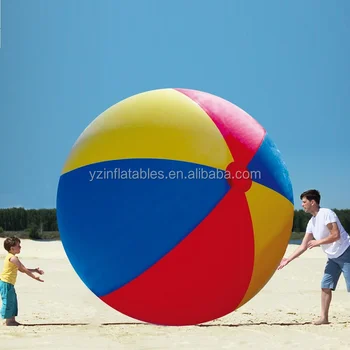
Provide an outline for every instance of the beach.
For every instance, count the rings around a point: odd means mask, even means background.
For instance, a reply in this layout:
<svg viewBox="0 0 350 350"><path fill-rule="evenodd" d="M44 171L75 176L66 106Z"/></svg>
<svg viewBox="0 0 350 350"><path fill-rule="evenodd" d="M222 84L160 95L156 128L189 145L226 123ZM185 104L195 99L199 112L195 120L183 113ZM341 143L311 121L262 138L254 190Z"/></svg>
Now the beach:
<svg viewBox="0 0 350 350"><path fill-rule="evenodd" d="M190 350L229 349L295 349L348 349L350 345L350 300L342 275L332 301L329 325L315 326L310 323L318 317L320 308L320 283L326 258L320 247L308 251L280 271L277 271L265 286L254 298L237 310L224 317L202 325L179 327L169 327L147 324L128 317L114 310L102 302L84 285L71 266L60 241L41 241L21 240L22 251L19 257L24 265L29 268L39 267L45 271L43 284L19 272L16 287L19 304L19 314L16 320L23 325L16 327L1 326L0 350L40 349L44 350L59 349L120 349L133 350L178 349ZM0 269L6 253L3 248L3 238L1 238ZM290 254L298 246L290 244L287 248L286 255Z"/></svg>

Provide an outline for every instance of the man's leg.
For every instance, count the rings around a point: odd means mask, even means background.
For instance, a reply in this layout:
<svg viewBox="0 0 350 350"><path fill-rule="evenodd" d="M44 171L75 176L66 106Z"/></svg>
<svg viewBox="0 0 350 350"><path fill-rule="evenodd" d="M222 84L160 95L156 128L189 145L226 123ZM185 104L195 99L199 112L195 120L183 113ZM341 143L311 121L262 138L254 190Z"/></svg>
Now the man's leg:
<svg viewBox="0 0 350 350"><path fill-rule="evenodd" d="M332 298L332 290L327 288L322 288L321 295L321 314L320 319L312 323L315 325L328 324L329 322L329 311L330 305Z"/></svg>
<svg viewBox="0 0 350 350"><path fill-rule="evenodd" d="M329 310L332 298L332 293L336 288L341 272L341 268L338 263L331 259L328 260L325 267L324 274L321 284L321 313L320 318L312 324L316 325L320 325L329 323Z"/></svg>
<svg viewBox="0 0 350 350"><path fill-rule="evenodd" d="M347 291L350 292L350 246L343 254L343 255L339 257L339 263L346 283Z"/></svg>

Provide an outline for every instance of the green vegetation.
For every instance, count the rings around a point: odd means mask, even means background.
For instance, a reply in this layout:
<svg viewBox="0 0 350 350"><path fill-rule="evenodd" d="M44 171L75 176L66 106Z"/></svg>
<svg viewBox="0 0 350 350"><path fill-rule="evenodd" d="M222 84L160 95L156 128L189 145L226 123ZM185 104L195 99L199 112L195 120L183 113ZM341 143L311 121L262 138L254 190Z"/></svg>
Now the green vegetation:
<svg viewBox="0 0 350 350"><path fill-rule="evenodd" d="M4 237L16 235L21 238L52 240L59 240L60 238L57 222L56 209L35 209L13 208L8 208L6 209L0 209L0 237ZM306 227L311 215L306 213L302 210L295 210L292 230L291 235L291 239L295 240L302 239L305 233ZM345 229L350 235L350 209L333 209L338 216Z"/></svg>
<svg viewBox="0 0 350 350"><path fill-rule="evenodd" d="M46 241L50 240L60 240L60 235L58 231L43 231L38 233L38 235L32 235L29 229L27 229L23 231L4 231L0 233L0 237L4 238L5 237L9 237L16 236L20 238L21 239L44 240Z"/></svg>
<svg viewBox="0 0 350 350"><path fill-rule="evenodd" d="M8 208L6 209L0 209L0 237L17 236L20 238L38 239L47 240L60 240L58 229L56 214L56 209L35 209L13 208Z"/></svg>
<svg viewBox="0 0 350 350"><path fill-rule="evenodd" d="M290 240L296 240L294 241L302 240L305 234L305 232L292 232L291 235Z"/></svg>

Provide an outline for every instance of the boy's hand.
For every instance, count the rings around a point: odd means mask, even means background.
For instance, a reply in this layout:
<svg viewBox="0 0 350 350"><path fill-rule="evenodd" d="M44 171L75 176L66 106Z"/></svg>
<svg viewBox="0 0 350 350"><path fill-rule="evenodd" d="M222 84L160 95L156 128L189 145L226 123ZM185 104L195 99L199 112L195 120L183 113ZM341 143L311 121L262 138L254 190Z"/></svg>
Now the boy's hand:
<svg viewBox="0 0 350 350"><path fill-rule="evenodd" d="M39 267L37 269L36 267L36 272L41 275L45 274L44 273L43 269L42 271Z"/></svg>
<svg viewBox="0 0 350 350"><path fill-rule="evenodd" d="M35 276L35 278L37 281L44 282L40 277L41 276Z"/></svg>

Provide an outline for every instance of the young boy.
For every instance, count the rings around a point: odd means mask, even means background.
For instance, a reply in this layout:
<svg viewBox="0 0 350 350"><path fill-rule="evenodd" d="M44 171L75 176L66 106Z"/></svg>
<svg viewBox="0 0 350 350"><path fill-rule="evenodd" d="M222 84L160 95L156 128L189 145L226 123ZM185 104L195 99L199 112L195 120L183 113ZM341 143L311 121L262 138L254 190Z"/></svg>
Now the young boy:
<svg viewBox="0 0 350 350"><path fill-rule="evenodd" d="M20 239L16 237L10 237L5 239L4 244L4 248L8 253L5 259L2 273L0 276L0 292L2 299L1 318L5 319L5 326L16 326L21 325L14 319L18 314L18 310L17 297L14 285L15 285L18 271L25 273L29 276L38 281L43 282L40 278L40 276L36 276L32 273L35 272L41 275L45 273L40 268L32 269L26 268L20 261L16 255L20 253L21 249L20 243L21 243Z"/></svg>

